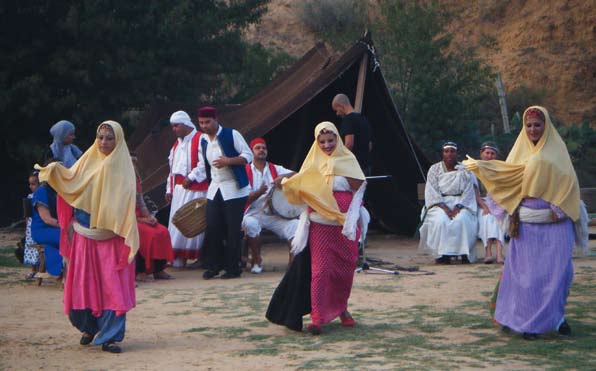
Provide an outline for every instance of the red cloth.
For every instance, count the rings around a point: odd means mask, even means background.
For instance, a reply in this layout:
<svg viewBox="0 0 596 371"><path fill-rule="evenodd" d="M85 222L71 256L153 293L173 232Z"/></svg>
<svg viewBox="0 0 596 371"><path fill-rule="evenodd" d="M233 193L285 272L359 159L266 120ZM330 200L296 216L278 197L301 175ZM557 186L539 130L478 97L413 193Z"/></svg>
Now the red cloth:
<svg viewBox="0 0 596 371"><path fill-rule="evenodd" d="M175 249L177 250L174 250L174 257L177 259L195 260L200 258L200 250Z"/></svg>
<svg viewBox="0 0 596 371"><path fill-rule="evenodd" d="M323 324L331 321L341 314L347 307L358 257L358 242L360 231L357 232L357 237L355 241L350 241L341 232L343 227L319 224L311 221L309 233L309 242L312 262L311 285L311 318L313 322ZM333 192L334 196L341 211L346 213L353 196L352 192Z"/></svg>
<svg viewBox="0 0 596 371"><path fill-rule="evenodd" d="M146 273L153 273L153 260L160 259L164 259L171 263L173 262L174 256L170 235L168 229L159 223L152 226L146 223L138 222L138 226L140 242L139 253L145 260Z"/></svg>
<svg viewBox="0 0 596 371"><path fill-rule="evenodd" d="M57 195L57 217L60 228L60 234L59 251L62 256L66 258L70 258L71 244L68 237L68 231L71 221L73 217L73 207L66 202L60 195Z"/></svg>
<svg viewBox="0 0 596 371"><path fill-rule="evenodd" d="M102 314L103 310L113 310L118 317L136 306L135 288L135 270L134 263L118 266L122 260L126 261L130 249L125 245L123 237L117 236L107 240L99 241L87 238L74 232L70 257L64 291L64 312L68 315L71 309L91 309L93 316L98 317Z"/></svg>

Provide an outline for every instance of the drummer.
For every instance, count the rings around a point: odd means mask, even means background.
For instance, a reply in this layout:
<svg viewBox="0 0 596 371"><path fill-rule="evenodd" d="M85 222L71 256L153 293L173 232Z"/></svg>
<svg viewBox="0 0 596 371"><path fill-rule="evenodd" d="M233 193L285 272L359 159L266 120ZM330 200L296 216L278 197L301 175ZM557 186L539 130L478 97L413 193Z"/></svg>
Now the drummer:
<svg viewBox="0 0 596 371"><path fill-rule="evenodd" d="M284 167L267 161L268 150L264 138L256 138L249 143L253 154L253 163L245 165L249 180L251 191L248 197L247 206L242 223L242 228L244 232L248 247L251 253L251 272L255 274L261 273L263 269L261 253L261 240L260 235L263 228L272 231L279 237L289 241L293 239L299 219L286 219L267 209L266 204L266 199L271 187L280 188L281 180L286 177L290 177L296 173Z"/></svg>

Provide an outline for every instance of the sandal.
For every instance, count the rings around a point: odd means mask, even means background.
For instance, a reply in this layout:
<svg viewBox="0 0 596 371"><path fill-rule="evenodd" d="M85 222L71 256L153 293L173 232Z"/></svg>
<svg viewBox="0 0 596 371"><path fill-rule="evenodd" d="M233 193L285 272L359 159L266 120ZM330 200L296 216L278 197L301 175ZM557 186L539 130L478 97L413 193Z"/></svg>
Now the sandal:
<svg viewBox="0 0 596 371"><path fill-rule="evenodd" d="M349 312L347 310L340 314L340 317L341 325L345 327L352 327L354 326L356 322L355 321Z"/></svg>
<svg viewBox="0 0 596 371"><path fill-rule="evenodd" d="M35 278L35 276L37 273L36 271L32 271L27 274L26 273L25 279L27 279L27 280Z"/></svg>

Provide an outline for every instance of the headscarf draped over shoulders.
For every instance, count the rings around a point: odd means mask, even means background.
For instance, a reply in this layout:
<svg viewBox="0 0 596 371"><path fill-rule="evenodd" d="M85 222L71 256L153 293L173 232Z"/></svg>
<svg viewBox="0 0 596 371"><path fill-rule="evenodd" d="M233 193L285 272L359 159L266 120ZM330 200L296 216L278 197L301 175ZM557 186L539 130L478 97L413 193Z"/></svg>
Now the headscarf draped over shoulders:
<svg viewBox="0 0 596 371"><path fill-rule="evenodd" d="M325 121L318 124L315 129L314 134L315 139L298 173L282 182L284 193L289 202L293 204L307 204L318 213L328 219L336 221L343 225L345 220L345 214L341 212L333 195L333 183L335 175L362 180L366 179L354 155L345 147L336 127L333 123ZM337 146L331 155L325 154L319 147L317 138L323 129L334 133L337 138Z"/></svg>
<svg viewBox="0 0 596 371"><path fill-rule="evenodd" d="M101 153L96 139L94 143L70 169L56 162L50 164L46 167L34 166L40 171L39 176L40 181L47 181L67 203L90 214L90 228L104 229L109 230L124 238L126 244L130 249L128 261L132 262L139 246L139 239L135 212L136 200L136 191L135 174L128 148L124 139L124 133L120 124L114 121L104 121L98 128L105 124L110 126L114 131L116 143L114 150L107 156Z"/></svg>
<svg viewBox="0 0 596 371"><path fill-rule="evenodd" d="M580 217L580 192L577 177L565 144L553 124L546 109L539 106L531 106L524 113L523 126L506 161L493 160L489 161L476 160L469 157L463 162L467 169L473 172L482 182L493 199L510 214L514 212L522 200L527 197L541 198L560 208L571 218L575 221ZM545 116L545 129L543 135L535 145L527 135L525 130L526 114L531 109L539 109Z"/></svg>

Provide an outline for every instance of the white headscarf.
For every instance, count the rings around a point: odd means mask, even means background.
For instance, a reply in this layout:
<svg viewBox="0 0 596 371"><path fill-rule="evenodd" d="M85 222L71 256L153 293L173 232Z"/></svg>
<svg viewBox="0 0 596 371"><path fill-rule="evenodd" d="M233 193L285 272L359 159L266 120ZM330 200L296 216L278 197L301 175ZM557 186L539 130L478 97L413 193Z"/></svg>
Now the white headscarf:
<svg viewBox="0 0 596 371"><path fill-rule="evenodd" d="M196 129L195 125L193 124L189 115L184 111L176 111L171 115L170 119L170 123L173 124L183 124L193 129Z"/></svg>

